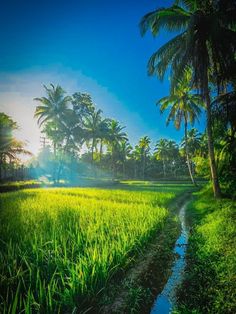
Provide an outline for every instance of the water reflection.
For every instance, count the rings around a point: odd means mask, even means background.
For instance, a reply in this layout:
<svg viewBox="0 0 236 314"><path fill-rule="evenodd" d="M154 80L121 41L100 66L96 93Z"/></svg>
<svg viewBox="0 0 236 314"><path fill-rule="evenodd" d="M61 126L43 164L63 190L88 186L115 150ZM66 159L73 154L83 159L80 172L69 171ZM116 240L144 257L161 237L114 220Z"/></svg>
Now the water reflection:
<svg viewBox="0 0 236 314"><path fill-rule="evenodd" d="M175 298L176 298L175 294L177 286L180 284L183 278L183 273L185 268L186 262L185 258L187 245L188 241L188 231L185 222L185 209L186 205L181 208L179 213L179 217L181 224L181 233L175 244L174 253L178 256L172 268L172 273L167 282L163 290L154 303L153 307L150 314L168 314L172 312L173 307L175 303Z"/></svg>

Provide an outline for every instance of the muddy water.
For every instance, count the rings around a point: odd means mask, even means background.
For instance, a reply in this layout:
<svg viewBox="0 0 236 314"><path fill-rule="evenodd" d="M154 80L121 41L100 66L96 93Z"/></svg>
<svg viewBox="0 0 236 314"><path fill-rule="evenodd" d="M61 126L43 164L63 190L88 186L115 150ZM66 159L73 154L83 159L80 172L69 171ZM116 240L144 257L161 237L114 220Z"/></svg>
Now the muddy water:
<svg viewBox="0 0 236 314"><path fill-rule="evenodd" d="M177 286L181 283L186 263L186 251L188 240L188 231L185 222L185 211L186 203L180 210L179 214L179 218L181 223L181 233L175 244L174 251L177 257L172 268L172 272L163 290L160 295L158 295L151 310L151 314L167 314L171 313L175 304L176 297L175 294Z"/></svg>

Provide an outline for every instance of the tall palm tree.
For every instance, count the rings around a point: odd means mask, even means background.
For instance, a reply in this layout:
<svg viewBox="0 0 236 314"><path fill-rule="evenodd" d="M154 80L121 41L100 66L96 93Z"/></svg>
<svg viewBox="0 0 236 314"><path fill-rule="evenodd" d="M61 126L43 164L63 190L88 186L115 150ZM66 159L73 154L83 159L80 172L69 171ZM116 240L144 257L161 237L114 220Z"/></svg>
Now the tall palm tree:
<svg viewBox="0 0 236 314"><path fill-rule="evenodd" d="M196 185L193 175L189 156L188 135L187 131L188 129L188 123L193 125L195 121L199 116L201 111L200 106L202 106L202 101L198 94L191 93L191 89L189 86L189 80L191 75L191 71L186 71L185 76L181 79L171 95L163 98L158 101L157 105L159 105L162 114L166 109L169 109L169 114L167 118L167 126L172 120L177 130L179 130L182 123L184 124L185 150L185 154L189 173L192 183Z"/></svg>
<svg viewBox="0 0 236 314"><path fill-rule="evenodd" d="M134 162L134 178L137 178L138 170L139 163L141 162L141 149L139 145L135 145L135 146L132 152L132 158Z"/></svg>
<svg viewBox="0 0 236 314"><path fill-rule="evenodd" d="M48 121L54 124L55 130L55 135L62 124L64 119L65 119L67 114L71 109L69 109L69 104L71 100L71 96L65 96L66 92L59 85L55 86L52 84L50 84L50 87L44 86L47 97L34 98L34 100L40 103L36 108L35 112L34 117L38 119L39 126L46 125ZM57 139L53 139L54 153L56 153Z"/></svg>
<svg viewBox="0 0 236 314"><path fill-rule="evenodd" d="M20 154L31 155L33 154L24 148L25 143L14 138L13 132L18 129L18 126L16 122L12 120L12 118L4 113L0 113L0 181L2 178L2 171L4 167L7 163L11 163L19 160L18 158Z"/></svg>
<svg viewBox="0 0 236 314"><path fill-rule="evenodd" d="M75 149L77 152L84 142L85 132L85 131L82 124L81 123L81 117L79 113L73 109L74 110L68 110L66 114L63 118L63 122L61 123L60 128L58 131L59 135L61 135L63 144L64 144L63 151L64 149L64 153L68 153L72 148L73 152Z"/></svg>
<svg viewBox="0 0 236 314"><path fill-rule="evenodd" d="M103 150L103 144L109 142L109 127L110 119L106 118L101 120L99 125L98 136L100 143L99 156L100 154L100 163L102 159Z"/></svg>
<svg viewBox="0 0 236 314"><path fill-rule="evenodd" d="M171 7L158 9L144 16L140 24L143 35L149 28L155 37L162 28L179 33L155 52L151 57L148 64L149 74L153 75L155 74L162 80L167 69L171 68L172 86L174 86L178 78L182 76L186 68L190 66L193 70L193 82L196 87L200 89L202 97L206 104L208 142L208 146L210 161L211 175L213 183L213 188L215 197L220 197L221 193L218 178L215 160L213 135L212 130L211 104L209 86L209 74L212 69L217 80L217 84L232 77L232 71L235 71L236 34L235 29L235 6L227 5L223 6L223 0L216 1L176 0Z"/></svg>
<svg viewBox="0 0 236 314"><path fill-rule="evenodd" d="M65 92L60 85L55 86L52 84L50 84L50 87L44 86L46 93L47 97L34 98L34 100L40 103L41 104L36 107L35 115L34 115L37 119L38 117L38 122L40 126L48 121L60 121L66 113L68 109L68 106L71 100L71 96L65 96L66 92Z"/></svg>
<svg viewBox="0 0 236 314"><path fill-rule="evenodd" d="M91 96L87 93L86 93L77 92L72 95L72 99L71 102L73 106L74 112L76 112L79 117L80 115L81 120L83 120L83 117L89 114L94 111L95 111L95 109Z"/></svg>
<svg viewBox="0 0 236 314"><path fill-rule="evenodd" d="M100 110L95 110L91 112L86 116L85 115L84 121L85 137L87 141L91 141L91 162L93 165L94 159L94 149L96 149L97 143L97 141L100 135L102 119L102 110L98 109Z"/></svg>
<svg viewBox="0 0 236 314"><path fill-rule="evenodd" d="M207 135L206 133L202 133L200 136L200 146L198 150L198 155L204 158L207 158L208 156L207 149L208 151L208 140Z"/></svg>
<svg viewBox="0 0 236 314"><path fill-rule="evenodd" d="M202 134L200 134L196 128L191 128L187 133L187 142L189 154L189 158L191 158L196 155L200 151L201 147ZM186 140L185 137L184 137L181 142L181 146L185 149L186 144Z"/></svg>
<svg viewBox="0 0 236 314"><path fill-rule="evenodd" d="M163 171L163 176L165 179L167 172L166 174L166 170L167 162L172 160L173 162L177 151L178 151L178 149L175 142L171 140L163 139L159 139L161 140L158 140L155 146L154 152L156 159L162 161Z"/></svg>
<svg viewBox="0 0 236 314"><path fill-rule="evenodd" d="M186 138L186 134L183 138L180 144L180 145L183 149L186 156L186 150L188 153L188 160L187 158L188 167L190 170L193 177L192 160L194 156L195 158L198 154L201 148L201 135L196 128L192 128L187 132L187 136Z"/></svg>
<svg viewBox="0 0 236 314"><path fill-rule="evenodd" d="M147 136L141 137L138 144L140 148L141 157L142 161L142 174L143 180L145 177L145 173L146 163L147 155L150 149L150 143L151 141L149 137Z"/></svg>
<svg viewBox="0 0 236 314"><path fill-rule="evenodd" d="M119 123L119 122L113 119L109 121L109 143L111 154L112 162L112 166L113 178L115 174L115 155L118 150L119 144L121 142L125 140L128 140L127 135L123 130L126 127L122 127Z"/></svg>
<svg viewBox="0 0 236 314"><path fill-rule="evenodd" d="M123 172L123 176L125 176L125 166L127 158L128 156L129 158L132 148L128 141L126 140L122 140L119 144L119 149L118 147L119 153L119 158L122 164Z"/></svg>

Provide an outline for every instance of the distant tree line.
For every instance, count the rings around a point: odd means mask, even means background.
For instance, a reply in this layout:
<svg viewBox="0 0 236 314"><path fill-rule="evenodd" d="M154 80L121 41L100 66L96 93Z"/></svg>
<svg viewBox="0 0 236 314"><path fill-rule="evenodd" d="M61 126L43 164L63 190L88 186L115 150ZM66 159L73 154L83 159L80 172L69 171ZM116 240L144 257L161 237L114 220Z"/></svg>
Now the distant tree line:
<svg viewBox="0 0 236 314"><path fill-rule="evenodd" d="M13 131L18 128L17 123L4 113L0 113L1 123L1 165L0 174L1 180L16 180L36 178L56 183L61 182L79 184L81 178L98 178L153 180L175 180L191 178L192 182L196 185L195 177L210 179L210 173L208 158L208 142L206 133L199 133L197 129L188 126L194 124L204 106L200 96L191 92L189 85L189 77L192 73L188 71L184 77L180 80L175 94L164 97L157 102L161 112L169 108L169 113L167 117L167 124L173 121L176 128L184 127L184 136L180 143L164 138L158 139L153 147L148 136L142 136L133 148L129 142L125 129L118 121L103 116L101 110L96 107L89 94L78 92L69 97L61 86L44 86L46 95L44 97L36 98L37 104L35 112L35 117L44 134L47 139L38 155L30 159L26 166L21 165L19 155L24 154L31 154L24 147L24 143L16 140L13 135ZM227 142L222 140L223 129L218 126L213 129L217 143L215 150L217 164L221 180L233 181L231 174L231 155L232 149Z"/></svg>
<svg viewBox="0 0 236 314"><path fill-rule="evenodd" d="M61 86L55 86L51 84L49 87L45 86L46 97L34 98L38 103L35 113L39 125L45 135L52 143L51 147L45 147L39 155L37 161L42 163L50 173L51 179L57 182L62 178L72 181L76 181L78 176L106 177L129 179L147 179L186 178L189 173L194 184L193 174L195 171L195 163L193 158L204 149L201 145L204 141L200 139L205 136L199 134L196 129L186 130L185 135L180 145L171 140L161 139L157 141L154 149L151 149L151 139L147 136L143 136L133 148L129 142L128 137L124 130L126 128L117 121L103 116L102 111L95 106L90 95L85 93L78 92L69 97ZM194 123L195 119L201 110L194 104L189 110L194 108L194 113L189 113L191 122ZM199 101L199 97L189 96L194 101ZM189 134L188 145L186 139ZM186 145L188 152L186 155Z"/></svg>
<svg viewBox="0 0 236 314"><path fill-rule="evenodd" d="M172 140L162 138L156 141L155 147L151 147L151 139L147 136L143 136L133 148L129 142L128 137L120 123L113 119L103 117L101 110L96 108L89 94L78 92L69 97L60 86L51 85L48 87L44 86L46 93L45 97L35 98L37 102L35 116L46 139L38 156L31 158L26 168L21 164L19 158L22 153L31 154L24 147L24 143L17 141L13 136L13 132L18 126L10 117L2 112L0 116L2 120L1 127L1 180L16 180L34 178L39 178L57 183L61 181L78 184L81 177L124 179L176 179L187 178L189 174L192 180L197 168L195 158L203 155L206 150L205 134L199 134L196 129L186 130L185 136L179 144ZM169 98L159 100L164 107ZM188 139L188 153L186 156L186 135ZM208 172L200 174L205 177Z"/></svg>

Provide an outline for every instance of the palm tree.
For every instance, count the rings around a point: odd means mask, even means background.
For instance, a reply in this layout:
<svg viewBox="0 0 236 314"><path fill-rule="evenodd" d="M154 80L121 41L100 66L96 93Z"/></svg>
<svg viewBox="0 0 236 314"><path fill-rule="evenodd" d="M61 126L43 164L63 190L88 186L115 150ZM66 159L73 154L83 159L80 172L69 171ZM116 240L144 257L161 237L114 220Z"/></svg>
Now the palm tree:
<svg viewBox="0 0 236 314"><path fill-rule="evenodd" d="M38 119L39 126L46 125L49 121L54 125L55 131L54 133L57 137L57 132L60 127L63 123L63 121L66 117L67 114L71 109L68 108L71 98L70 96L65 96L65 92L60 85L55 86L52 84L50 84L50 87L44 86L46 93L46 97L34 98L34 100L40 103L36 108L35 112L34 117ZM52 138L54 149L54 154L56 154L57 138Z"/></svg>
<svg viewBox="0 0 236 314"><path fill-rule="evenodd" d="M145 173L146 163L147 155L150 149L150 143L151 141L149 137L147 136L143 136L139 141L138 146L140 147L140 151L142 163L142 172L143 180L145 177Z"/></svg>
<svg viewBox="0 0 236 314"><path fill-rule="evenodd" d="M151 57L148 64L149 74L153 75L155 74L162 80L167 69L171 67L172 87L174 87L178 78L182 76L186 68L190 66L193 70L193 82L196 87L200 89L202 98L206 104L208 142L208 146L214 193L215 197L220 197L221 193L218 178L215 160L213 135L212 128L211 104L209 86L209 78L210 70L213 70L219 87L222 81L232 78L232 70L235 70L236 34L234 29L236 22L235 17L235 8L228 5L223 6L223 1L217 1L176 0L172 6L168 8L161 8L144 16L140 24L143 35L149 28L155 37L163 27L169 31L179 32L179 34L173 38L156 51Z"/></svg>
<svg viewBox="0 0 236 314"><path fill-rule="evenodd" d="M33 155L29 151L24 148L25 143L14 138L13 134L14 130L18 130L18 126L16 122L12 120L12 118L4 113L0 113L0 181L2 177L2 171L4 167L5 167L7 163L11 163L19 160L18 157L20 154Z"/></svg>
<svg viewBox="0 0 236 314"><path fill-rule="evenodd" d="M82 121L83 119L83 117L89 114L95 110L94 104L93 104L91 96L87 93L75 92L72 96L71 104L72 102L74 112L76 112L78 116L82 117L81 118Z"/></svg>
<svg viewBox="0 0 236 314"><path fill-rule="evenodd" d="M175 142L171 140L163 139L161 139L156 143L154 152L156 159L162 161L163 171L163 176L165 179L166 175L166 163L171 160L174 161L174 158L178 150L178 149Z"/></svg>
<svg viewBox="0 0 236 314"><path fill-rule="evenodd" d="M106 118L104 120L103 118L100 122L98 130L98 136L100 143L99 156L100 154L100 163L102 159L103 150L103 144L109 142L109 127L110 119Z"/></svg>
<svg viewBox="0 0 236 314"><path fill-rule="evenodd" d="M187 132L187 138L185 133L185 135L181 142L180 146L183 148L185 155L187 150L188 157L187 161L188 165L188 170L189 168L193 177L192 163L192 159L197 156L201 148L201 135L196 128L193 128Z"/></svg>
<svg viewBox="0 0 236 314"><path fill-rule="evenodd" d="M161 113L170 108L169 114L167 118L167 126L171 120L174 124L177 130L179 130L182 123L184 124L185 150L185 154L189 173L192 183L196 185L192 172L189 155L188 136L187 130L188 128L188 123L193 124L200 114L201 111L200 106L202 105L200 96L196 94L192 94L189 85L189 81L191 74L191 71L185 72L183 79L179 80L178 84L171 95L163 98L158 101L157 105L160 105L160 109Z"/></svg>
<svg viewBox="0 0 236 314"><path fill-rule="evenodd" d="M141 160L141 149L139 145L135 145L135 146L132 152L132 155L131 155L134 162L134 178L137 178L138 168L138 166Z"/></svg>
<svg viewBox="0 0 236 314"><path fill-rule="evenodd" d="M86 117L85 115L84 121L85 137L87 141L91 141L91 162L93 165L94 159L94 149L95 149L97 145L97 141L100 135L102 119L101 113L102 115L102 110L98 109L100 110L95 111L97 110L91 111Z"/></svg>
<svg viewBox="0 0 236 314"><path fill-rule="evenodd" d="M129 158L132 148L128 141L126 140L122 140L119 144L118 151L119 149L119 158L122 164L123 172L123 176L125 176L125 165L127 158L128 156Z"/></svg>
<svg viewBox="0 0 236 314"><path fill-rule="evenodd" d="M109 143L111 154L112 162L112 166L113 178L115 174L115 155L118 150L119 146L119 142L120 143L125 140L127 141L127 134L122 130L126 127L122 127L117 120L110 120L109 125L108 123L109 129Z"/></svg>
<svg viewBox="0 0 236 314"><path fill-rule="evenodd" d="M191 158L196 155L197 155L201 148L202 142L201 144L202 138L202 134L200 134L196 128L191 128L187 133L187 142L189 154L189 158ZM186 141L185 136L181 141L181 145L184 149L185 151Z"/></svg>
<svg viewBox="0 0 236 314"><path fill-rule="evenodd" d="M200 157L207 158L208 156L208 152L207 154L208 148L208 142L207 135L206 133L202 133L200 136L200 146L197 153Z"/></svg>

